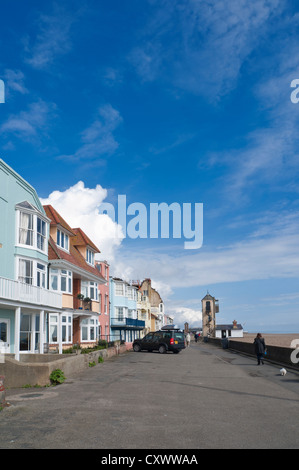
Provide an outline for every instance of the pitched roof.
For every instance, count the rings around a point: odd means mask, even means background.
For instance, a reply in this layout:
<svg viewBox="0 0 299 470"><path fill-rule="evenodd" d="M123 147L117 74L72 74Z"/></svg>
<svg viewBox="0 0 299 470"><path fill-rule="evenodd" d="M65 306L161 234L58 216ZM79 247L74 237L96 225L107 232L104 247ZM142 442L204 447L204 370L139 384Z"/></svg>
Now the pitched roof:
<svg viewBox="0 0 299 470"><path fill-rule="evenodd" d="M68 262L79 268L84 270L96 276L100 279L106 281L105 279L96 267L89 265L78 249L72 245L72 240L70 237L70 242L69 253L61 249L56 245L52 237L50 235L49 239L48 250L48 257L49 261L54 260L63 260Z"/></svg>
<svg viewBox="0 0 299 470"><path fill-rule="evenodd" d="M79 268L84 270L96 276L100 280L106 281L105 279L96 267L87 263L85 257L79 252L78 246L82 246L82 245L91 247L96 252L100 252L98 249L82 230L83 229L72 229L54 208L50 205L45 205L44 209L49 219L51 219L51 225L54 226L59 225L69 232L69 250L68 252L58 247L51 236L49 237L48 250L48 260L63 260L68 262Z"/></svg>
<svg viewBox="0 0 299 470"><path fill-rule="evenodd" d="M72 229L57 211L50 205L44 205L43 207L46 213L46 214L51 221L50 225L52 226L59 225L65 229L69 232L71 236L75 236L75 234Z"/></svg>
<svg viewBox="0 0 299 470"><path fill-rule="evenodd" d="M85 233L81 228L76 228L72 229L73 233L74 231L75 237L73 237L72 242L74 246L78 245L79 246L85 245L89 246L93 250L98 253L100 253L100 251L96 246Z"/></svg>
<svg viewBox="0 0 299 470"><path fill-rule="evenodd" d="M238 329L239 330L243 329L243 326L241 324L237 324L235 328L233 324L224 324L222 325L216 325L215 329L218 330L234 330Z"/></svg>

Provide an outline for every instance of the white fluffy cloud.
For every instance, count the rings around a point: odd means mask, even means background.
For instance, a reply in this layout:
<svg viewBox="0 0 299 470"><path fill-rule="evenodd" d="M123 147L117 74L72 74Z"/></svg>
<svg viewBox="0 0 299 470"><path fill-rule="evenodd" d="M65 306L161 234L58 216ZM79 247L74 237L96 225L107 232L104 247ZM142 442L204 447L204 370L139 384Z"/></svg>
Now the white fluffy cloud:
<svg viewBox="0 0 299 470"><path fill-rule="evenodd" d="M79 227L85 232L101 251L101 254L96 256L100 259L107 259L109 263L114 260L116 251L120 245L124 237L121 226L116 223L107 215L99 213L99 208L107 196L107 190L98 184L95 188L87 188L83 182L79 181L78 183L64 191L53 191L46 199L40 199L43 205L51 204L73 229Z"/></svg>

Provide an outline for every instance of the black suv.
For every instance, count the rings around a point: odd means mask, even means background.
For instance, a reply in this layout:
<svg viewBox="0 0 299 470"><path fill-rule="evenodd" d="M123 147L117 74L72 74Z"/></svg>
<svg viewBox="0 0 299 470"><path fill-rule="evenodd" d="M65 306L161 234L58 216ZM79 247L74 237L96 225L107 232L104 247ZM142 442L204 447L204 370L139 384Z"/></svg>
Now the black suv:
<svg viewBox="0 0 299 470"><path fill-rule="evenodd" d="M172 351L174 353L178 353L185 348L185 341L184 332L179 329L169 325L168 326L162 327L162 329L158 331L148 333L144 338L140 339L136 339L133 344L133 349L136 353L142 350L146 350L150 351L157 350L162 354L168 351Z"/></svg>

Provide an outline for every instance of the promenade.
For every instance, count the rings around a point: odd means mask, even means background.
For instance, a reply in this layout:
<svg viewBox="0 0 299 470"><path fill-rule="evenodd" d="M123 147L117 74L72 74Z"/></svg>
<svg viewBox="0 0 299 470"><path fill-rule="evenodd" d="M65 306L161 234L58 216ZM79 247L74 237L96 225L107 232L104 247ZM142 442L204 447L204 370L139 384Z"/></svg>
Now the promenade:
<svg viewBox="0 0 299 470"><path fill-rule="evenodd" d="M208 343L194 343L178 355L142 352L138 353L130 352L107 361L66 380L64 384L52 388L8 390L6 396L11 405L0 412L0 449L73 449L77 448L92 449L197 449L284 449L299 448L299 375L290 371L283 377L279 375L279 366L267 364L258 367L254 358L243 356L214 346Z"/></svg>

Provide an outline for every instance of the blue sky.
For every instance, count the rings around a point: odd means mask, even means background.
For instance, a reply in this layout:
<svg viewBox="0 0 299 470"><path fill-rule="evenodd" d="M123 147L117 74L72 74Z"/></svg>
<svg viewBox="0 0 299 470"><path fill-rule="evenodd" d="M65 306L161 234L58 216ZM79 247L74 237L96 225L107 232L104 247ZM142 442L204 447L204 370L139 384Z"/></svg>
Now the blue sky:
<svg viewBox="0 0 299 470"><path fill-rule="evenodd" d="M45 2L13 0L1 4L0 31L0 78L5 82L6 102L0 105L0 156L35 187L40 197L75 219L76 212L81 226L96 239L113 272L131 279L150 277L165 299L166 312L174 314L178 323L195 325L200 322L201 300L208 290L220 300L218 323L229 323L236 319L250 331L299 332L298 309L299 294L298 287L299 253L298 139L299 105L291 102L291 81L299 77L298 8L293 1L263 0L129 0L114 0ZM183 239L123 239L109 244L109 234L114 224L98 215L99 200L117 205L117 196L126 194L128 204L139 202L148 207L150 203L203 203L204 213L203 247L198 250L184 250Z"/></svg>

